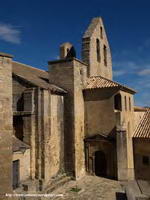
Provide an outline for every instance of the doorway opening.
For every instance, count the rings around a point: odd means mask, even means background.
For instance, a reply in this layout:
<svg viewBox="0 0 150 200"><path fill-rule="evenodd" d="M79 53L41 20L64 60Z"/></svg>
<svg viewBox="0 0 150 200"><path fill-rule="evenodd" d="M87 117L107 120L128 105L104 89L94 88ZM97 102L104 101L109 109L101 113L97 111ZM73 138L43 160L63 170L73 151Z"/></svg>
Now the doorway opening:
<svg viewBox="0 0 150 200"><path fill-rule="evenodd" d="M13 189L15 189L19 187L19 177L20 179L19 167L20 165L19 160L15 160L14 162L13 160Z"/></svg>
<svg viewBox="0 0 150 200"><path fill-rule="evenodd" d="M106 177L107 175L107 162L105 153L101 151L96 151L95 154L95 175L98 176Z"/></svg>

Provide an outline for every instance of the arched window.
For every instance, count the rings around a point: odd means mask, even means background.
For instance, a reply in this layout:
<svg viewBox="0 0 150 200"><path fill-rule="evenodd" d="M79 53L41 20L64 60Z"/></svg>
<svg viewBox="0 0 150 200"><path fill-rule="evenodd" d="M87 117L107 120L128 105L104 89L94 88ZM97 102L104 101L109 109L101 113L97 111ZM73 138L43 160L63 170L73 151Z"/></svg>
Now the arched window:
<svg viewBox="0 0 150 200"><path fill-rule="evenodd" d="M104 53L103 57L104 55L104 65L107 66L107 48L104 44L103 51L103 55Z"/></svg>
<svg viewBox="0 0 150 200"><path fill-rule="evenodd" d="M124 98L125 110L127 110L127 100L126 95Z"/></svg>
<svg viewBox="0 0 150 200"><path fill-rule="evenodd" d="M100 43L99 39L96 39L96 45L97 57L97 61L100 62Z"/></svg>
<svg viewBox="0 0 150 200"><path fill-rule="evenodd" d="M103 29L104 28L100 27L100 36L102 40L103 38Z"/></svg>
<svg viewBox="0 0 150 200"><path fill-rule="evenodd" d="M118 94L114 96L114 109L117 110L121 111L122 109L121 95L119 94Z"/></svg>

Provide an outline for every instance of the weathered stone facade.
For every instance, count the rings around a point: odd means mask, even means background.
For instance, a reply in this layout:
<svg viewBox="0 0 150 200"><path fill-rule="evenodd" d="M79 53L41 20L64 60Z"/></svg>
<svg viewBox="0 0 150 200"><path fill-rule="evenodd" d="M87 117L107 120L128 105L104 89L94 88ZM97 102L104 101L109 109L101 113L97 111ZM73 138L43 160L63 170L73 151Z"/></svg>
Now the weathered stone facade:
<svg viewBox="0 0 150 200"><path fill-rule="evenodd" d="M62 87L68 92L65 97L64 104L65 127L64 134L65 134L64 138L65 146L64 144L65 152L65 166L66 170L74 174L76 178L78 178L83 175L85 174L84 155L84 102L83 95L82 91L84 83L83 77L86 72L86 65L76 59L70 59L66 60L62 60L54 62L49 62L50 66L50 72L49 72L51 83Z"/></svg>
<svg viewBox="0 0 150 200"><path fill-rule="evenodd" d="M134 114L135 116L134 118L137 125L134 132L133 139L134 158L135 168L135 178L138 179L146 180L150 180L150 108L144 108L136 107L135 110Z"/></svg>
<svg viewBox="0 0 150 200"><path fill-rule="evenodd" d="M12 189L12 174L11 176L12 164L12 124L12 56L6 54L0 53L0 177L1 181L0 194L4 194L10 192Z"/></svg>
<svg viewBox="0 0 150 200"><path fill-rule="evenodd" d="M4 54L0 54L0 81L4 84L1 84L0 105L0 119L3 125L1 127L1 152L7 155L7 160L1 153L0 166L7 171L0 176L4 181L2 192L11 191L11 175L14 189L24 187L26 191L39 190L44 190L51 182L56 177L65 173L78 179L88 173L122 180L134 179L133 138L134 129L141 118L134 115L134 100L133 96L136 92L132 89L121 85L112 80L112 65L111 54L103 23L101 18L94 18L82 39L82 60L78 60L73 45L67 42L60 46L60 60L48 61L49 67L49 72L45 71L20 63L11 60L10 56ZM11 168L13 160L13 174L11 174ZM11 147L13 147L13 154L11 148Z"/></svg>
<svg viewBox="0 0 150 200"><path fill-rule="evenodd" d="M89 26L87 30L83 36L82 41L82 59L84 62L88 64L88 72L89 76L102 76L109 79L112 79L112 65L111 54L109 45L104 27L103 23L101 18L94 18Z"/></svg>

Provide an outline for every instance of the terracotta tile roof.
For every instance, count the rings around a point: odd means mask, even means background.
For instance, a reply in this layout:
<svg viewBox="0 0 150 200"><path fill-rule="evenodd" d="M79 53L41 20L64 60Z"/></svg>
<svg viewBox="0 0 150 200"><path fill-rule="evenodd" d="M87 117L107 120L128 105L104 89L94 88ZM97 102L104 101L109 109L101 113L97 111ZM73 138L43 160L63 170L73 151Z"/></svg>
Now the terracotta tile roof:
<svg viewBox="0 0 150 200"><path fill-rule="evenodd" d="M13 58L13 55L2 52L0 52L0 56L11 58Z"/></svg>
<svg viewBox="0 0 150 200"><path fill-rule="evenodd" d="M150 138L150 108L147 108L147 110L142 118L140 122L136 128L133 136L135 138Z"/></svg>
<svg viewBox="0 0 150 200"><path fill-rule="evenodd" d="M147 111L147 108L146 107L134 106L134 111L137 112L142 112Z"/></svg>
<svg viewBox="0 0 150 200"><path fill-rule="evenodd" d="M120 84L116 82L105 78L100 76L93 76L89 78L88 77L86 88L84 89L89 89L104 88L117 88L122 90L127 91L131 93L136 93L136 91L132 89Z"/></svg>
<svg viewBox="0 0 150 200"><path fill-rule="evenodd" d="M23 64L18 62L13 61L12 68L13 74L30 83L33 85L40 87L40 88L49 89L54 92L65 93L67 92L63 89L55 85L49 83L49 75L47 71L41 70L37 68L32 67L28 65Z"/></svg>
<svg viewBox="0 0 150 200"><path fill-rule="evenodd" d="M17 152L23 150L21 149L26 149L24 150L29 149L30 149L30 146L26 144L17 138L13 135L12 146L12 148L13 152Z"/></svg>

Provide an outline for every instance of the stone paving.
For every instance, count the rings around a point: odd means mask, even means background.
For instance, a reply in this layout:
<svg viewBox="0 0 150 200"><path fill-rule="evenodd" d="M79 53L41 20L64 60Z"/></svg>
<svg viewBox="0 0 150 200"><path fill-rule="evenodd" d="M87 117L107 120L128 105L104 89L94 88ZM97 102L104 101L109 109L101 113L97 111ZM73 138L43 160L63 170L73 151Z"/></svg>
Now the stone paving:
<svg viewBox="0 0 150 200"><path fill-rule="evenodd" d="M99 177L95 176L86 176L81 179L77 181L71 181L65 184L59 188L55 190L52 194L63 194L63 197L52 197L48 199L50 199L59 200L57 199L68 200L123 200L125 199L124 196L123 190L119 182L117 181ZM46 199L45 197L44 200Z"/></svg>

